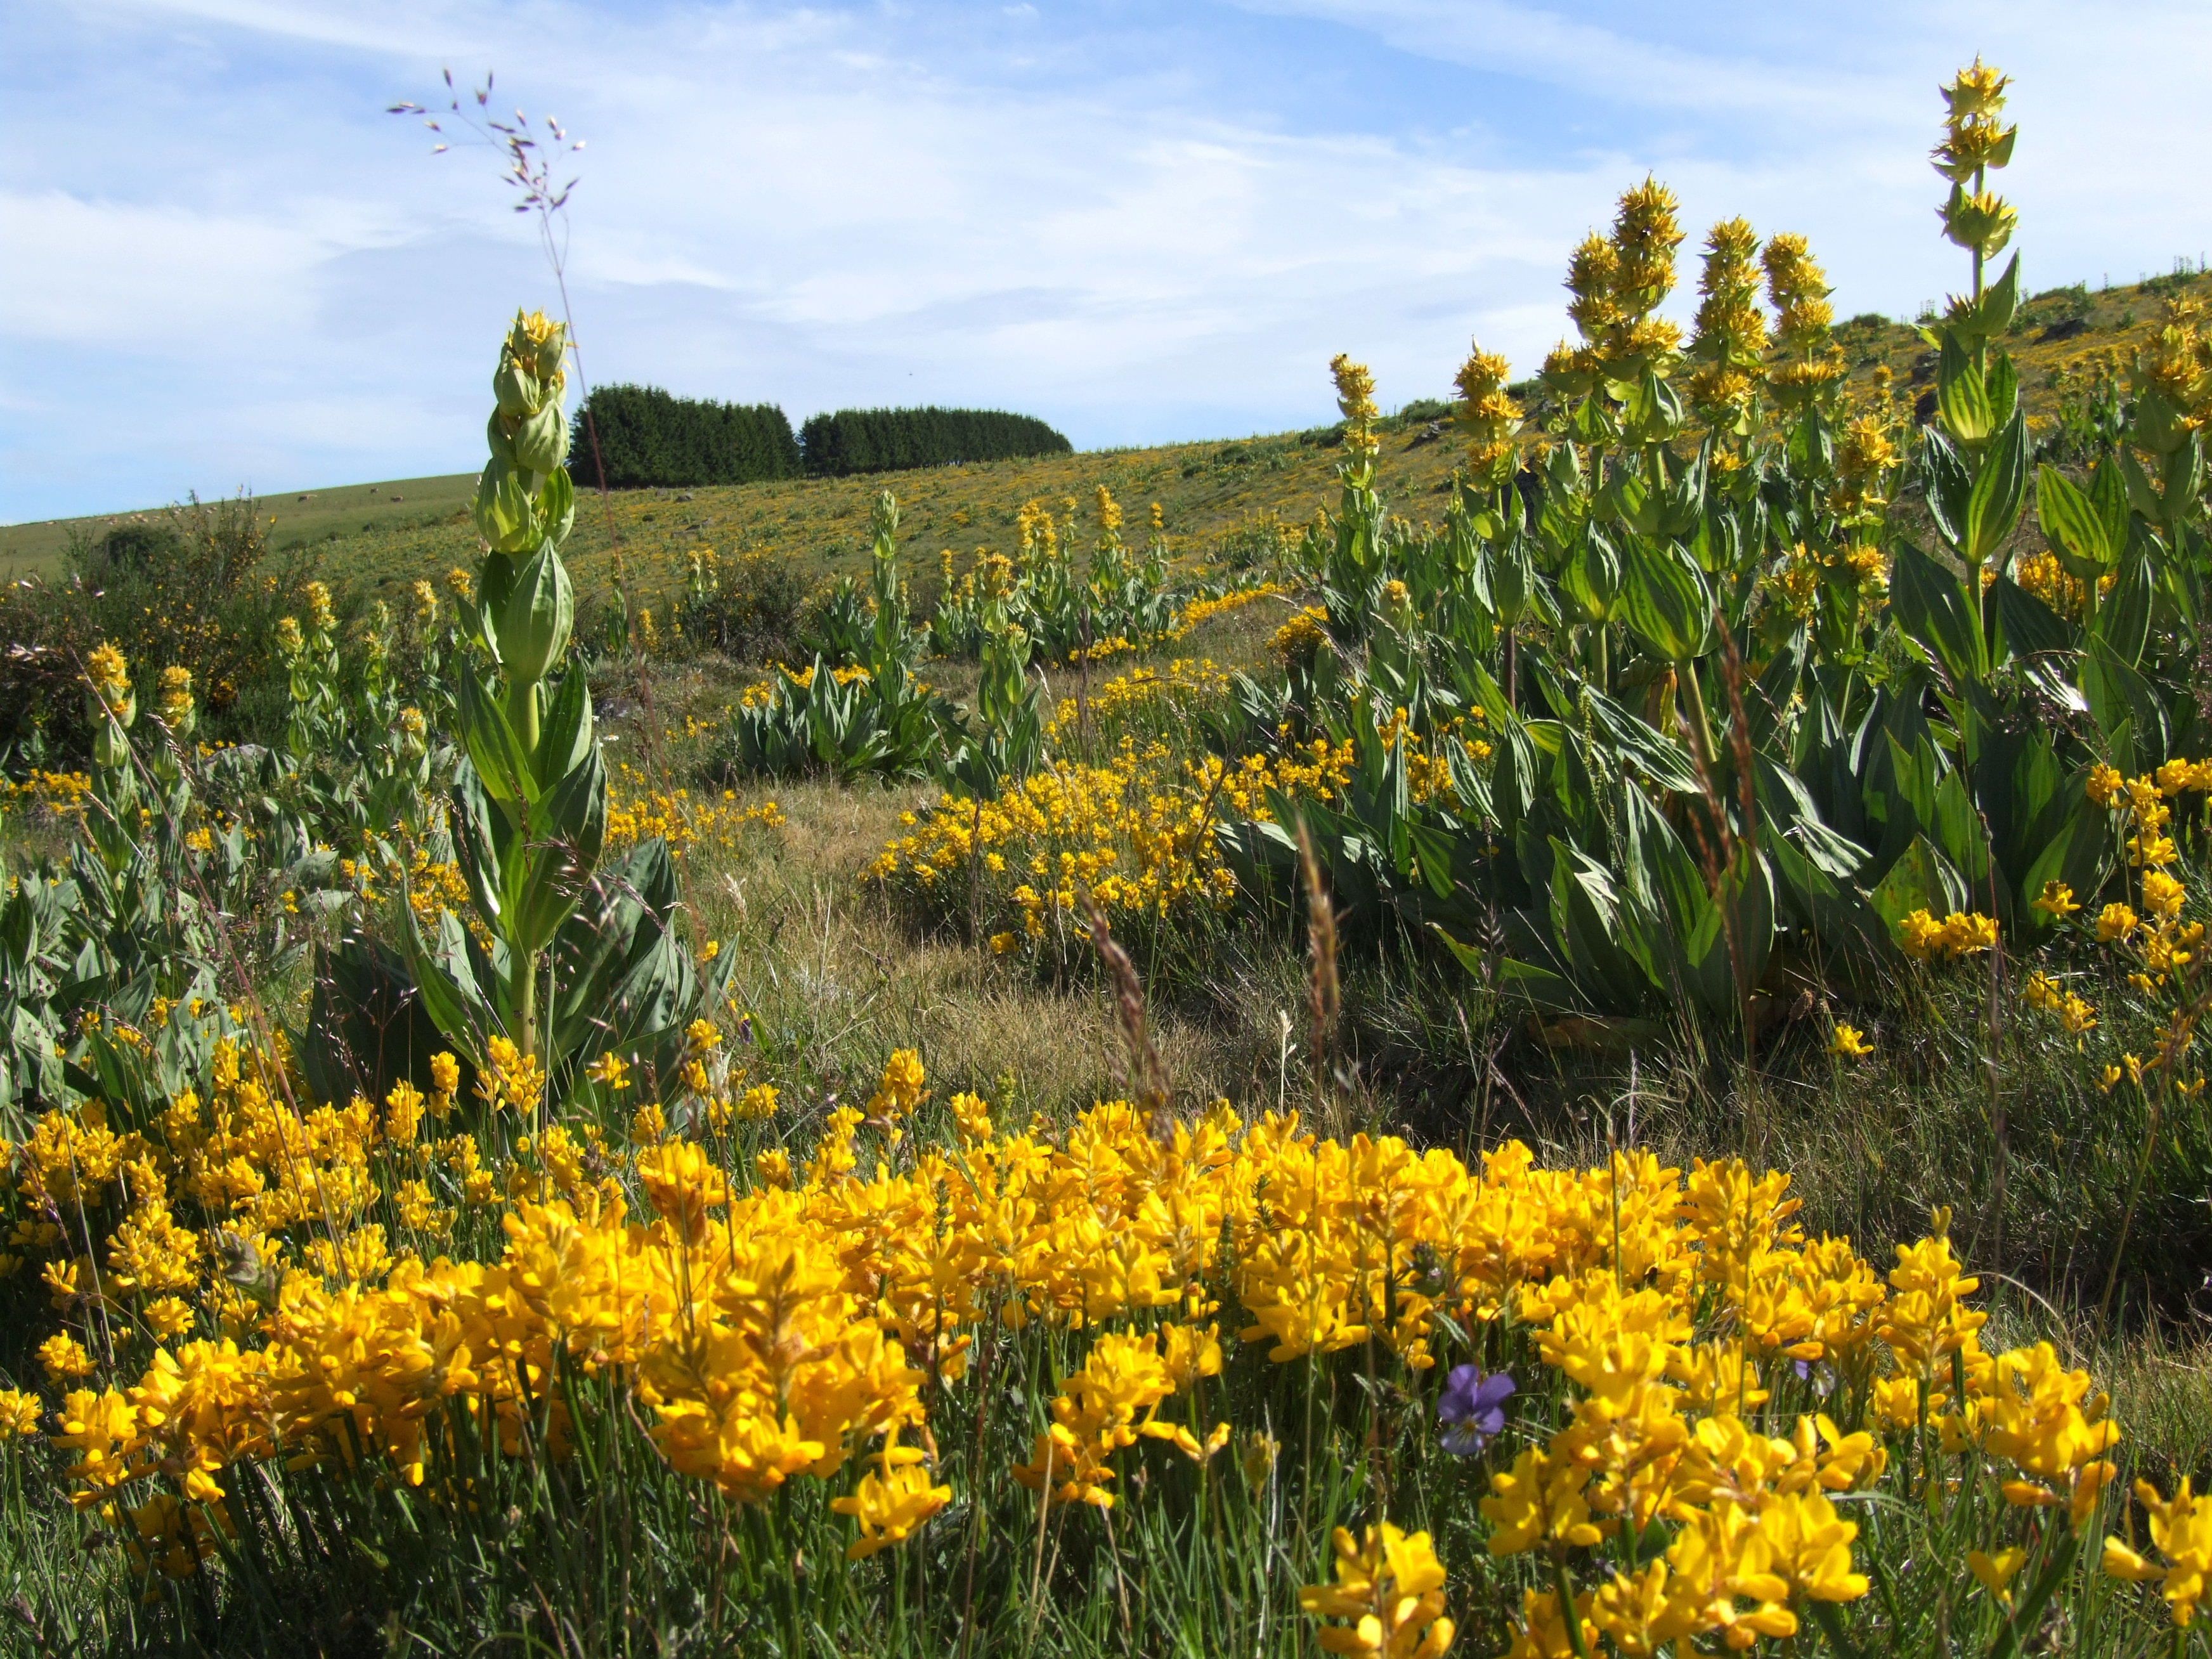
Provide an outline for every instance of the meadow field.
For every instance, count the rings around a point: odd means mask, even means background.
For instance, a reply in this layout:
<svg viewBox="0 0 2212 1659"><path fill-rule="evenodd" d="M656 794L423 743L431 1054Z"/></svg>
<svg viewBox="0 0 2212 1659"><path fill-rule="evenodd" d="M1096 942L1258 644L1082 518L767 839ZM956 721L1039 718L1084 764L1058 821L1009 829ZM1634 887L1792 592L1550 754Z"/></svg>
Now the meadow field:
<svg viewBox="0 0 2212 1659"><path fill-rule="evenodd" d="M483 472L1 531L0 794L0 1651L75 1653L1508 1656L2202 1653L2212 1552L2212 1121L2203 1059L2212 772L2204 422L2212 417L2211 278L2031 292L2012 253L2004 78L1977 62L1948 86L1937 160L1963 291L1919 325L1838 318L1813 248L1734 219L1692 240L1663 185L1634 181L1567 265L1567 337L1540 370L1481 350L1389 415L1355 349L1328 365L1341 418L1315 431L860 477L591 495L573 486L566 327L529 311L497 344Z"/></svg>

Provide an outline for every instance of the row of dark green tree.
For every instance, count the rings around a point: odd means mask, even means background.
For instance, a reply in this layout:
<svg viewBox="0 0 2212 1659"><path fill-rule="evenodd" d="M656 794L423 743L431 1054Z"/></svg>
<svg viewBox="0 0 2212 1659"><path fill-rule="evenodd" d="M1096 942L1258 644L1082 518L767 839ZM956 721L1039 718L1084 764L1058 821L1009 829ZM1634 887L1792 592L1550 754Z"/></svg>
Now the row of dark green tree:
<svg viewBox="0 0 2212 1659"><path fill-rule="evenodd" d="M914 409L848 410L811 416L801 428L800 445L807 473L817 476L845 476L966 462L977 462L1071 453L1070 441L1046 422L1032 416L1000 411L925 407Z"/></svg>
<svg viewBox="0 0 2212 1659"><path fill-rule="evenodd" d="M813 416L796 436L782 409L772 404L746 405L680 398L656 387L614 384L593 389L584 406L584 441L574 459L579 483L616 488L738 483L800 476L843 476L949 464L1070 453L1066 437L1036 417L1000 411L937 408L848 410Z"/></svg>
<svg viewBox="0 0 2212 1659"><path fill-rule="evenodd" d="M583 407L582 442L572 459L579 483L611 488L738 483L799 476L802 469L800 449L784 411L774 404L747 405L679 398L657 387L617 384L593 388Z"/></svg>

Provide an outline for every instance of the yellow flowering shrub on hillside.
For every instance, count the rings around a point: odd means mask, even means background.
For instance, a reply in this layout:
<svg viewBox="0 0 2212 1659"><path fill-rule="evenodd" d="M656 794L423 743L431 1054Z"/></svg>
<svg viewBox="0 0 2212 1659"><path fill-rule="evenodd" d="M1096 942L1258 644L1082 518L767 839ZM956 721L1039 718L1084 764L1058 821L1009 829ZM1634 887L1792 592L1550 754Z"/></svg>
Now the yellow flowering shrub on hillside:
<svg viewBox="0 0 2212 1659"><path fill-rule="evenodd" d="M1221 823L1272 817L1267 792L1330 801L1342 787L1353 766L1351 747L1318 739L1291 757L1185 758L1160 744L1125 738L1107 762L1088 766L1063 761L1020 781L992 802L945 794L926 816L904 815L909 833L889 846L875 864L874 874L927 905L957 914L979 897L985 929L1003 952L1065 939L1082 925L1086 897L1112 919L1165 920L1227 907L1238 891L1235 874L1224 862L1213 830Z"/></svg>

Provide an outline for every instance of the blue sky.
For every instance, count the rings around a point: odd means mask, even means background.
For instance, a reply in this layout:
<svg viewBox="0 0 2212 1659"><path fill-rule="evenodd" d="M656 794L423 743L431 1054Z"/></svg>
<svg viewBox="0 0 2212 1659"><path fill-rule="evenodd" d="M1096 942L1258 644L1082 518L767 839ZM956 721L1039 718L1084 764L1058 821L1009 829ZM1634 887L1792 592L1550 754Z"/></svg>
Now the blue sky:
<svg viewBox="0 0 2212 1659"><path fill-rule="evenodd" d="M1521 0L1104 0L1091 3L814 4L556 0L0 0L0 522L131 507L245 487L264 492L474 468L497 334L516 305L550 304L551 280L486 150L429 155L429 135L383 107L496 70L495 106L555 115L582 138L568 270L586 374L807 412L850 404L935 402L1014 407L1048 417L1084 447L1279 429L1326 416L1328 357L1346 349L1373 364L1386 404L1443 392L1473 336L1529 368L1563 330L1559 281L1568 250L1648 170L1675 186L1692 233L1729 214L1812 235L1841 312L1909 313L1961 279L1934 225L1936 83L1978 49L2014 73L2023 138L2005 187L2021 206L2029 286L2132 278L2212 247L2212 199L2193 185L2211 123L2197 81L2212 52L2212 8L2165 0L2133 3L1549 4Z"/></svg>

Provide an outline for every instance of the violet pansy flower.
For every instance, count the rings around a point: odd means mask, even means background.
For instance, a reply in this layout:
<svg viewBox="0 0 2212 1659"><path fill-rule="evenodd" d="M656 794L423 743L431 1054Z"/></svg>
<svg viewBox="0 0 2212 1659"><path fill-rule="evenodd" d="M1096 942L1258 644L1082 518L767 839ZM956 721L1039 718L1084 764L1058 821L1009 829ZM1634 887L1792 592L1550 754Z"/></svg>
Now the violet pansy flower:
<svg viewBox="0 0 2212 1659"><path fill-rule="evenodd" d="M1475 1364L1462 1364L1449 1372L1438 1407L1439 1422L1445 1426L1440 1442L1446 1451L1460 1456L1474 1455L1502 1431L1505 1422L1504 1401L1517 1390L1514 1379L1504 1371L1486 1376Z"/></svg>

